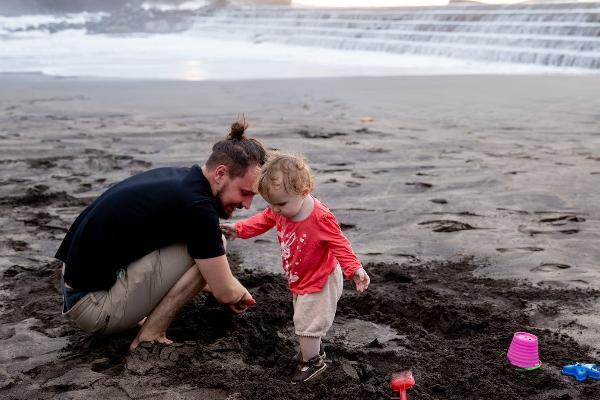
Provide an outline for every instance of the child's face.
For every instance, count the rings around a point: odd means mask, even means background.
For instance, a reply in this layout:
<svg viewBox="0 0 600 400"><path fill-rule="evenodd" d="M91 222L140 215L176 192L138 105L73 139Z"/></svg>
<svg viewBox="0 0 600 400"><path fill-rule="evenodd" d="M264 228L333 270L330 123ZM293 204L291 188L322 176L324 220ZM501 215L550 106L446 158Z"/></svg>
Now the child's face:
<svg viewBox="0 0 600 400"><path fill-rule="evenodd" d="M304 195L293 193L292 194L288 193L283 185L270 189L268 198L264 199L270 204L273 211L287 218L292 218L298 214L301 208L306 195Z"/></svg>

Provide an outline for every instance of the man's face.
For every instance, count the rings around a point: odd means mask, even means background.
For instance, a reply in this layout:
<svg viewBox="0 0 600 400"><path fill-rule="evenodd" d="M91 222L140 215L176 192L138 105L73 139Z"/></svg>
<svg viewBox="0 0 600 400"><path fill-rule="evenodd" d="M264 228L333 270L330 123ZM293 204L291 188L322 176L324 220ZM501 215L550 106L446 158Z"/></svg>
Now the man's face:
<svg viewBox="0 0 600 400"><path fill-rule="evenodd" d="M255 183L258 178L260 170L258 166L249 167L244 176L232 178L227 177L223 184L222 188L217 192L216 196L219 200L221 204L222 210L220 217L226 219L230 218L234 210L244 208L249 209L255 195L254 188Z"/></svg>

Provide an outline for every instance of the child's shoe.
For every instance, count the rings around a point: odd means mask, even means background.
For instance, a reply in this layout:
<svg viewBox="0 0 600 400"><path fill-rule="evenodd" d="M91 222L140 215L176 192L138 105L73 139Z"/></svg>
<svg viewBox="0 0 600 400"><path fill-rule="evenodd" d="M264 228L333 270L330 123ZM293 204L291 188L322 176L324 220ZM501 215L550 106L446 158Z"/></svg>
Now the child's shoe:
<svg viewBox="0 0 600 400"><path fill-rule="evenodd" d="M298 351L294 357L294 359L293 357L294 362L300 362L303 360L301 351ZM319 356L324 360L326 360L326 355L323 344L320 345L320 349Z"/></svg>
<svg viewBox="0 0 600 400"><path fill-rule="evenodd" d="M291 384L296 384L312 380L321 374L327 368L327 364L324 362L324 358L319 355L317 355L306 361L299 361L297 367L291 380Z"/></svg>

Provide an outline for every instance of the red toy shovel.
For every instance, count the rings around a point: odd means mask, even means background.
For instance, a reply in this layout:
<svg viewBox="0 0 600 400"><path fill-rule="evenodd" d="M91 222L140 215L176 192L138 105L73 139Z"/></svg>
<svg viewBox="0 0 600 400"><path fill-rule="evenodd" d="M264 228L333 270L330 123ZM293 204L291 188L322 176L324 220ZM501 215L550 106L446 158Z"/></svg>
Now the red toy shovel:
<svg viewBox="0 0 600 400"><path fill-rule="evenodd" d="M415 381L411 370L405 370L392 374L392 377L390 385L391 389L396 392L399 392L400 398L402 400L407 400L406 390L411 388L415 385Z"/></svg>
<svg viewBox="0 0 600 400"><path fill-rule="evenodd" d="M245 306L247 306L248 307L256 304L256 302L254 298L250 297L250 298L243 301Z"/></svg>

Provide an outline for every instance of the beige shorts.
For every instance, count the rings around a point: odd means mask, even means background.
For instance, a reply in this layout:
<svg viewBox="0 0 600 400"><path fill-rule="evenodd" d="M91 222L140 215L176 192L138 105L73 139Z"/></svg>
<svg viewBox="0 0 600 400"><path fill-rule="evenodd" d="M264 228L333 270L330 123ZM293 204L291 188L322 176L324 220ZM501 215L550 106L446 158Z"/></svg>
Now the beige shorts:
<svg viewBox="0 0 600 400"><path fill-rule="evenodd" d="M343 288L343 274L340 266L338 265L331 274L321 292L298 295L293 295L294 313L293 319L295 328L295 333L300 336L317 337L324 337L332 325L335 317L338 302L342 294Z"/></svg>
<svg viewBox="0 0 600 400"><path fill-rule="evenodd" d="M165 247L155 251L129 264L126 270L108 291L99 291L88 293L63 315L70 319L80 328L85 331L95 333L114 333L135 327L137 323L148 315L188 269L194 264L194 260L189 256L186 245L178 244Z"/></svg>

